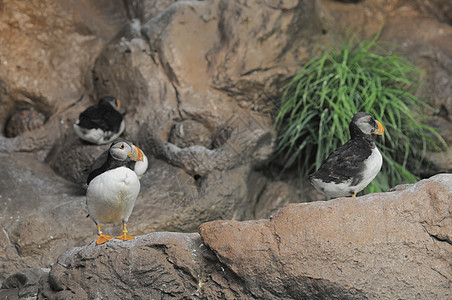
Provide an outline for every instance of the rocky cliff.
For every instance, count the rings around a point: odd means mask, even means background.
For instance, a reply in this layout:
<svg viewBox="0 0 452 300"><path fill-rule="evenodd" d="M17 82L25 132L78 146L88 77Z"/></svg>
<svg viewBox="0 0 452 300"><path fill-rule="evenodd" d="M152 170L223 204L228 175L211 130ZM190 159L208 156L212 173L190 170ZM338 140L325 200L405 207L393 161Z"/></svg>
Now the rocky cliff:
<svg viewBox="0 0 452 300"><path fill-rule="evenodd" d="M39 289L39 299L268 299L449 299L452 295L452 174L436 176L413 185L399 186L395 191L354 198L339 198L331 201L288 205L271 218L253 221L215 221L202 224L198 233L180 233L160 232L143 235L132 241L112 241L100 246L92 242L88 245L71 249L59 258L48 273L40 270L40 280L34 280L34 293ZM29 270L12 276L5 281L22 294L32 289L24 283L32 282L37 272Z"/></svg>
<svg viewBox="0 0 452 300"><path fill-rule="evenodd" d="M450 230L450 213L444 185L450 178L444 175L402 191L327 202L291 205L276 213L289 203L318 200L316 193L293 177L275 180L264 167L273 150L275 134L272 124L272 116L286 78L301 67L321 46L332 44L351 30L363 38L382 30L381 39L399 46L398 50L424 70L426 81L417 94L438 110L435 122L445 138L451 140L452 82L452 7L448 0L422 1L334 1L330 0L238 1L133 1L3 0L0 4L0 138L0 224L0 278L3 282L2 295L31 295L41 286L41 297L90 296L123 297L133 285L138 296L151 294L163 298L284 298L323 297L350 298L447 296L444 287L451 281L450 268L444 266L450 256ZM121 99L126 126L123 137L135 141L150 157L150 169L141 179L142 189L129 224L130 233L141 237L129 244L114 241L103 247L94 247L95 227L87 216L83 186L90 163L109 146L92 146L79 140L71 127L80 112L104 95L113 95ZM434 156L442 172L452 170L449 150ZM150 233L157 231L197 232L201 224L200 234ZM99 290L88 289L86 279L98 282ZM138 259L142 254L156 259L151 263ZM408 202L396 202L398 195L405 195ZM271 217L272 220L237 222ZM102 263L102 273L89 268L101 268L95 263ZM110 280L118 288L107 290ZM77 278L72 287L66 278Z"/></svg>

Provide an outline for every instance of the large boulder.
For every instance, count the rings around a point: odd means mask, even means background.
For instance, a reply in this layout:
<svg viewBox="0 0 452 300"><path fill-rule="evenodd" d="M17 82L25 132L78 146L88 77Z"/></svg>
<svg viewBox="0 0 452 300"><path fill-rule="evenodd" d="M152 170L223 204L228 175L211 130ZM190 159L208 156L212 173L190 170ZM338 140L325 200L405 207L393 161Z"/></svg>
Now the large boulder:
<svg viewBox="0 0 452 300"><path fill-rule="evenodd" d="M73 249L62 255L41 282L39 299L114 299L118 298L199 299L423 299L447 299L451 297L452 261L452 174L443 174L411 185L400 187L392 192L372 194L356 198L340 198L329 201L304 204L292 204L280 210L273 218L256 221L215 221L200 225L200 234L166 233L152 233L127 242L113 240L99 247L94 243Z"/></svg>
<svg viewBox="0 0 452 300"><path fill-rule="evenodd" d="M452 263L452 174L444 174L386 193L372 194L357 198L339 198L331 201L289 205L269 220L242 222L217 221L204 224L199 228L205 244L214 251L220 261L241 278L249 292L258 299L364 299L368 298L393 299L446 299L451 297Z"/></svg>

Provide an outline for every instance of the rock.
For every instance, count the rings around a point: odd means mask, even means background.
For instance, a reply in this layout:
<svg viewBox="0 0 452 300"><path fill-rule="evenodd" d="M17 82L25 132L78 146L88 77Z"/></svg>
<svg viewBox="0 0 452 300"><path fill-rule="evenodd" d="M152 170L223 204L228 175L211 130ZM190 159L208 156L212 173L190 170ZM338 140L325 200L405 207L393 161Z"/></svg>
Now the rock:
<svg viewBox="0 0 452 300"><path fill-rule="evenodd" d="M211 299L215 298L242 294L242 288L233 279L233 274L226 270L221 271L221 265L217 262L209 260L214 259L209 249L206 248L198 234L167 233L162 232L149 234L127 242L113 240L104 245L99 246L94 243L84 247L74 248L59 258L57 262L52 268L47 281L42 283L38 299L127 299L131 298L174 299L198 299L207 296ZM220 273L232 275L228 278L223 278Z"/></svg>
<svg viewBox="0 0 452 300"><path fill-rule="evenodd" d="M0 280L25 268L33 268L50 267L57 257L70 248L85 244L95 238L95 229L92 221L86 218L87 214L84 194L84 190L78 186L63 179L57 175L46 165L38 161L34 154L17 152L13 155L2 153L0 157L0 168L9 171L0 173L0 203L2 210L0 221L2 228L0 232Z"/></svg>
<svg viewBox="0 0 452 300"><path fill-rule="evenodd" d="M215 221L200 225L200 234L159 232L148 234L127 242L114 240L99 246L93 242L86 246L74 248L61 256L53 266L47 279L40 281L38 299L86 298L113 299L139 298L174 299L392 299L448 299L451 295L450 283L452 279L452 223L451 214L452 174L442 174L405 187L399 191L369 195L355 198L340 198L329 201L303 204L291 204L281 210L271 219L241 222L231 221Z"/></svg>
<svg viewBox="0 0 452 300"><path fill-rule="evenodd" d="M289 203L299 202L300 197L296 193L295 189L290 185L282 181L271 181L273 182L268 182L258 198L258 201L255 206L255 210L253 215L250 219L261 219L268 218L275 213L281 208L285 206Z"/></svg>
<svg viewBox="0 0 452 300"><path fill-rule="evenodd" d="M241 222L218 221L201 224L200 233L205 243L217 255L218 259L236 274L250 293L260 299L329 299L333 298L428 299L445 299L451 297L452 263L452 205L452 174L443 174L421 181L398 192L372 194L356 198L340 198L329 201L304 204L290 204L269 220Z"/></svg>
<svg viewBox="0 0 452 300"><path fill-rule="evenodd" d="M9 116L24 106L29 107L45 115L48 120L45 130L34 130L17 137L12 151L24 148L35 151L41 149L43 145L53 140L47 137L52 136L54 141L58 139L61 132L55 124L62 120L61 113L67 109L89 89L90 83L85 77L90 75L92 65L96 56L102 48L102 41L81 20L80 16L65 10L54 1L50 0L40 1L33 0L26 3L21 3L14 1L2 1L2 8L0 12L0 27L2 31L0 38L0 43L8 47L1 47L0 54L1 67L0 72L0 91L2 108L0 112L0 125L3 130ZM45 139L45 143L38 142Z"/></svg>
<svg viewBox="0 0 452 300"><path fill-rule="evenodd" d="M143 137L142 141L150 150L156 158L162 159L173 165L183 169L190 174L202 176L214 170L226 170L243 165L249 165L256 166L268 160L274 149L275 133L271 128L271 124L268 119L250 113L235 116L227 127L231 127L231 134L221 147L217 148L211 150L205 147L197 145L185 148L181 148L171 143L162 141L150 131Z"/></svg>
<svg viewBox="0 0 452 300"><path fill-rule="evenodd" d="M212 136L209 130L200 123L193 120L184 120L184 121L176 123L172 129L169 135L168 142L172 143L181 148L184 148L197 145L202 146L206 148L210 148L212 143Z"/></svg>
<svg viewBox="0 0 452 300"><path fill-rule="evenodd" d="M442 105L452 112L450 104L450 5L446 0L423 1L356 1L345 4L341 1L311 0L256 1L238 2L224 0L204 1L133 1L83 0L74 2L67 0L21 1L3 0L0 6L0 43L8 46L0 47L0 169L0 203L3 209L0 215L0 280L25 268L49 267L60 254L73 247L85 245L96 237L95 226L87 216L83 184L88 166L105 148L85 144L76 138L72 126L80 112L97 101L99 95L116 95L123 105L127 127L123 135L144 150L150 160L150 170L141 178L142 188L129 224L130 234L139 235L161 230L194 232L200 223L218 219L243 220L268 217L286 203L311 199L309 189L300 188L299 178L286 175L280 182L268 175L266 162L270 156L274 137L272 114L277 107L286 78L300 69L319 47L329 44L351 28L362 29L362 37L376 33L385 19L381 39L394 42L429 75L419 95L437 108ZM7 121L14 113L23 109L34 110L46 118L43 123L25 122L24 128L33 129L11 138L5 136ZM229 272L227 281L221 273L212 275L221 292L213 290L209 297L240 298L242 288L235 274ZM192 122L202 135L190 134L176 142L171 135L172 128Z"/></svg>
<svg viewBox="0 0 452 300"><path fill-rule="evenodd" d="M38 290L38 284L42 277L48 276L50 269L38 268L33 269L26 269L20 272L14 274L8 277L3 283L1 289L9 291L10 293L12 289L17 291L17 296L21 299L27 299L32 298L37 296ZM13 299L8 297L3 298L1 299ZM1 293L4 291L0 291L0 297L2 296Z"/></svg>
<svg viewBox="0 0 452 300"><path fill-rule="evenodd" d="M246 6L222 0L213 2L191 1L176 2L157 15L150 19L125 28L123 34L110 42L97 59L94 70L94 85L97 96L112 92L124 101L126 106L131 108L127 115L132 122L127 123L131 139L137 139L136 134L143 125L152 130L154 134L166 140L175 122L186 120L195 120L213 132L219 131L234 114L247 112L252 108L257 111L269 111L270 107L269 95L276 94L278 87L276 83L282 75L295 71L294 57L306 57L306 46L291 40L291 36L280 34L296 26L303 33L308 35L320 30L310 26L291 25L294 20L299 18L299 9L294 1L283 1L275 6L269 5L263 6L253 2ZM311 24L315 14L303 14L306 24ZM313 1L307 1L311 4L303 9L310 12L314 10ZM191 43L201 35L206 37L202 43ZM269 87L263 95L263 87ZM244 22L237 22L236 17Z"/></svg>
<svg viewBox="0 0 452 300"><path fill-rule="evenodd" d="M62 177L72 182L82 185L86 184L87 178L89 174L90 167L99 156L105 151L109 149L110 144L106 145L91 145L83 141L74 135L71 141L69 141L59 146L54 148L53 152L47 157L47 161L54 171Z"/></svg>
<svg viewBox="0 0 452 300"><path fill-rule="evenodd" d="M46 119L45 115L32 109L23 109L15 112L11 115L5 127L5 132L7 137L15 137L25 132L34 130L43 126Z"/></svg>
<svg viewBox="0 0 452 300"><path fill-rule="evenodd" d="M164 10L173 3L178 1L176 0L162 0L160 1L148 1L128 2L124 3L125 9L130 19L137 19L141 22L145 22L151 19L158 14Z"/></svg>
<svg viewBox="0 0 452 300"><path fill-rule="evenodd" d="M220 149L204 151L222 151L233 159L216 162L213 155L210 160L206 159L187 160L182 156L181 163L207 163L202 176L196 177L179 168L148 155L150 168L141 178L141 191L129 222L129 232L133 235L140 235L159 230L186 231L195 231L202 222L225 218L232 218L240 220L251 217L252 208L266 180L258 173L251 169L266 159L271 152L273 135L256 128L253 132L255 138L245 143L239 142L247 137L235 134L231 139L234 143L226 144ZM7 171L0 174L0 204L5 208L0 216L3 228L0 246L1 275L5 277L24 268L35 267L48 267L54 262L55 258L71 247L82 245L96 238L96 226L87 216L84 186L62 179L46 164L39 161L33 153L2 153L0 157L0 168ZM74 174L69 179L76 181L82 178L91 156L96 151L103 151L102 147L88 146L77 140L52 150L60 155L50 165L63 174ZM252 152L234 152L245 146ZM184 153L189 153L188 158L194 158L187 147ZM74 157L87 157L83 161ZM121 227L117 226L110 229L114 231ZM246 157L241 157L243 153L248 153ZM244 131L244 135L252 133Z"/></svg>

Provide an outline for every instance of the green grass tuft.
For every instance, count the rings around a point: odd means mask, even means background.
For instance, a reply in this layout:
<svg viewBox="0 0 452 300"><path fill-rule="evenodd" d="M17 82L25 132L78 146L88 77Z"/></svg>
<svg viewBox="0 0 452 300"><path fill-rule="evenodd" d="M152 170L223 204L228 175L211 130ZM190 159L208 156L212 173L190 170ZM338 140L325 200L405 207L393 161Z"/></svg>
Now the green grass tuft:
<svg viewBox="0 0 452 300"><path fill-rule="evenodd" d="M385 135L377 137L376 141L384 160L382 170L365 192L373 192L384 191L391 187L401 183L413 183L419 179L416 175L420 170L427 148L438 150L445 142L434 128L424 124L426 117L424 111L431 109L413 94L413 89L419 84L420 70L403 57L386 51L377 44L377 36L371 39L354 44L354 39L336 49L329 49L320 57L310 60L299 73L294 76L286 88L282 98L281 106L275 120L275 124L278 130L277 149L276 153L278 160L284 162L284 169L296 166L302 179L317 170L330 153L344 143L350 138L348 127L352 117L356 112L363 111L370 113L384 125Z"/></svg>

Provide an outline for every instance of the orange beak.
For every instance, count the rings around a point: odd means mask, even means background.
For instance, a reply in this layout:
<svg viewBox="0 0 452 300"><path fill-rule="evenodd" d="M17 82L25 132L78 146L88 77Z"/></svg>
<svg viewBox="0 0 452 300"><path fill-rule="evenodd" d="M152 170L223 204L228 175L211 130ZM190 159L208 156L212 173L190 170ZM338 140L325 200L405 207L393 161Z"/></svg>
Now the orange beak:
<svg viewBox="0 0 452 300"><path fill-rule="evenodd" d="M141 150L138 147L134 146L132 147L132 151L133 152L129 153L130 158L135 161L143 161L143 154Z"/></svg>
<svg viewBox="0 0 452 300"><path fill-rule="evenodd" d="M117 98L116 100L116 108L119 109L120 107L120 102Z"/></svg>
<svg viewBox="0 0 452 300"><path fill-rule="evenodd" d="M384 128L382 124L378 121L376 119L376 122L378 126L378 131L374 134L378 135L382 135L384 132Z"/></svg>

